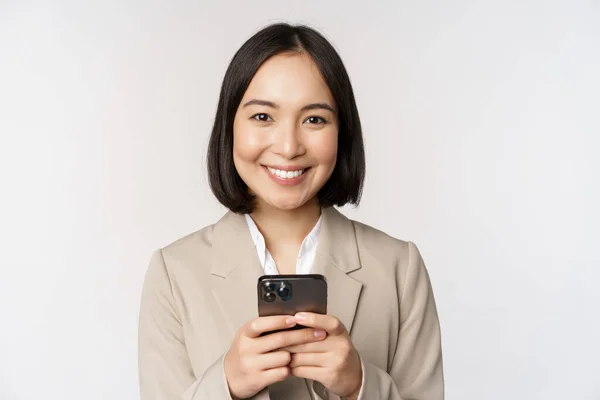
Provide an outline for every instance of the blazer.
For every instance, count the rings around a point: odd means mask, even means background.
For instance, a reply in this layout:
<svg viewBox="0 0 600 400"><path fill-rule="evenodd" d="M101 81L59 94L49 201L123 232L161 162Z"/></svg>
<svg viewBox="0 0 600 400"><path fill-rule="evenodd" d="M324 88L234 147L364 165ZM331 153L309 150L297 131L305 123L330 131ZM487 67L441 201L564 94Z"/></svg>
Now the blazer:
<svg viewBox="0 0 600 400"><path fill-rule="evenodd" d="M139 322L139 366L141 399L146 400L156 399L217 400L231 399L223 367L223 359L238 329L248 321L257 317L257 280L263 273L244 216L229 212L217 222L154 252L143 285ZM324 208L322 212L322 226L312 273L325 275L328 286L328 314L335 316L345 325L363 363L363 379L362 398L369 400L443 400L444 390L440 330L436 307L427 271L417 247L411 242L401 241L373 228L347 218L334 208ZM264 389L252 398L256 400L311 400L340 399L317 382L291 377L284 381Z"/></svg>

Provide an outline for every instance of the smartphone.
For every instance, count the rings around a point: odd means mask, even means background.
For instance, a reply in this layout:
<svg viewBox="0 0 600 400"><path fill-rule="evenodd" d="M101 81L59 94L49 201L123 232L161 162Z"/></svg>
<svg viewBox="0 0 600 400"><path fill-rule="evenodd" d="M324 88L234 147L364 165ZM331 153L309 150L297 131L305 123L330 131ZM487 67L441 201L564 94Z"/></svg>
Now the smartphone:
<svg viewBox="0 0 600 400"><path fill-rule="evenodd" d="M258 294L258 316L289 315L294 315L299 312L310 312L314 313L327 314L327 284L324 276L316 274L308 274L304 275L267 275L261 276L258 280L257 288ZM300 325L296 325L290 329L298 329L303 327Z"/></svg>

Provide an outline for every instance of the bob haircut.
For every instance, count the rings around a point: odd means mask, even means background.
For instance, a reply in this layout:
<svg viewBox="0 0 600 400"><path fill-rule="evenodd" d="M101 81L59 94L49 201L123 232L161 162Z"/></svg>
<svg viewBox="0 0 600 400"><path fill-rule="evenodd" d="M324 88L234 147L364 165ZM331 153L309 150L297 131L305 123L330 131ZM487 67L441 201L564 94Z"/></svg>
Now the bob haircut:
<svg viewBox="0 0 600 400"><path fill-rule="evenodd" d="M361 125L353 91L348 74L339 55L331 44L317 31L307 26L276 23L262 29L245 42L235 54L228 67L223 80L215 118L208 146L207 164L210 187L219 202L232 211L239 214L252 212L255 205L255 196L249 193L248 187L239 175L235 167L233 157L233 128L234 118L243 96L256 72L265 61L274 56L283 53L304 53L311 56L334 97L339 127L338 137L337 161L331 176L317 194L320 207L341 206L348 204L359 205L365 174L365 157Z"/></svg>

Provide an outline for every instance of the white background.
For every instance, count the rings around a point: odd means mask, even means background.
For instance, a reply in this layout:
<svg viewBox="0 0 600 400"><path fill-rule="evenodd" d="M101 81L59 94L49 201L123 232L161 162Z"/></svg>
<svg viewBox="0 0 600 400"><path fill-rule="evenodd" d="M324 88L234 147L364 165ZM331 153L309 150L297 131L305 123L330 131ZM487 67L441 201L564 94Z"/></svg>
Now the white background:
<svg viewBox="0 0 600 400"><path fill-rule="evenodd" d="M439 308L443 334L447 400L540 399L600 399L599 359L600 355L600 162L596 156L600 148L600 4L596 1L400 1L380 3L337 1L38 1L0 1L0 250L0 399L137 399L137 317L141 285L152 250L217 220L223 212L207 187L205 153L222 77L233 53L249 36L271 21L307 22L323 31L338 49L351 75L363 124L367 151L368 176L361 207L344 210L347 215L419 245L430 271Z"/></svg>

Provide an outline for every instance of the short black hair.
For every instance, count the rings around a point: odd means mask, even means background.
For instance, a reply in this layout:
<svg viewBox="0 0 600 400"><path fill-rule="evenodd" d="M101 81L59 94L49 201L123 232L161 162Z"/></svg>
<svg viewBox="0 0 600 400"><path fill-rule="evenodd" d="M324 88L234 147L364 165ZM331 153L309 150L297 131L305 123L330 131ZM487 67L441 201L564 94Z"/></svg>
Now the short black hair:
<svg viewBox="0 0 600 400"><path fill-rule="evenodd" d="M276 23L263 28L246 41L235 54L226 71L222 84L215 118L208 147L207 164L210 187L219 202L235 213L251 213L255 205L255 199L235 168L233 157L233 124L238 107L253 77L262 64L271 57L283 53L297 52L310 55L321 73L332 94L336 104L339 124L337 162L331 176L317 195L321 207L340 206L347 204L359 205L365 174L365 156L361 125L353 91L349 77L340 56L324 36L311 27L284 23Z"/></svg>

